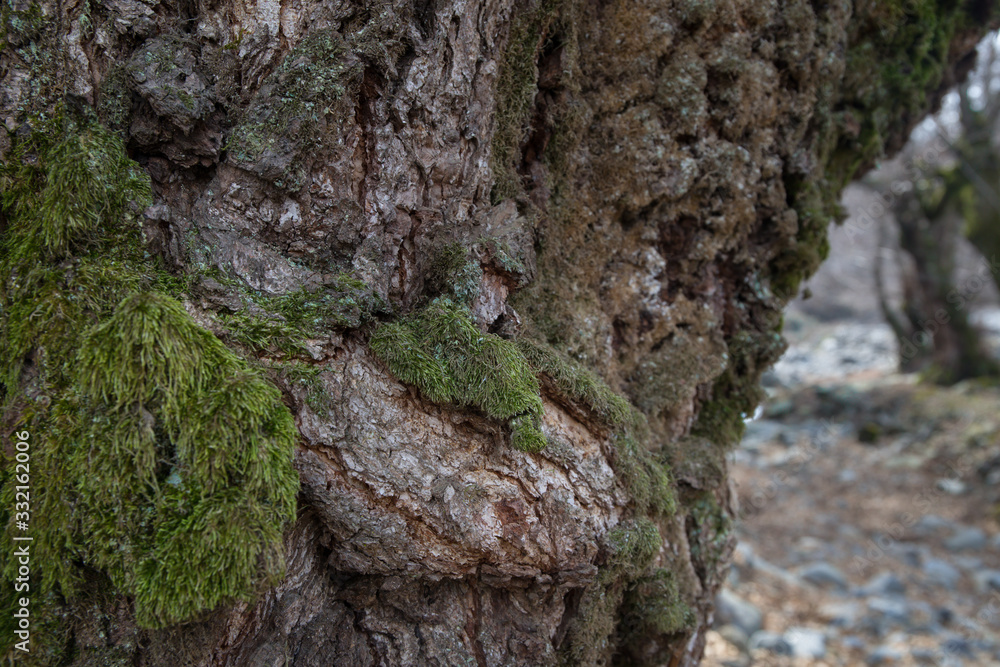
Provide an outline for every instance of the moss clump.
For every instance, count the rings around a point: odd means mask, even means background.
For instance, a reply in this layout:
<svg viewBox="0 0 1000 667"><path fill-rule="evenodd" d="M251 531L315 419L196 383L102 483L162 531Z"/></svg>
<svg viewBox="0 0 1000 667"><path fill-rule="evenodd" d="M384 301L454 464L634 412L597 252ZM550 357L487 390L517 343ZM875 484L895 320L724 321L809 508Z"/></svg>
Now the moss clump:
<svg viewBox="0 0 1000 667"><path fill-rule="evenodd" d="M652 454L633 433L631 429L620 431L616 436L616 456L612 466L633 498L637 513L670 516L676 512L676 499L668 467L655 459Z"/></svg>
<svg viewBox="0 0 1000 667"><path fill-rule="evenodd" d="M16 47L25 45L38 38L44 29L45 25L45 18L38 2L31 2L25 9L17 9L14 0L3 0L0 4L0 49L4 49L10 46Z"/></svg>
<svg viewBox="0 0 1000 667"><path fill-rule="evenodd" d="M711 400L701 406L697 420L691 431L692 436L705 438L723 447L735 446L741 440L745 427L745 420L751 415L764 397L759 381L761 373L779 358L786 346L784 340L778 332L781 326L776 324L773 331L742 331L727 341L730 361L726 369L716 380L713 386Z"/></svg>
<svg viewBox="0 0 1000 667"><path fill-rule="evenodd" d="M620 627L621 640L618 645L627 645L635 641L635 637L650 634L672 634L692 628L696 620L692 610L680 593L676 578L670 570L658 568L649 576L642 577L634 581L625 594L624 605Z"/></svg>
<svg viewBox="0 0 1000 667"><path fill-rule="evenodd" d="M18 146L0 173L3 210L16 221L4 238L5 259L10 262L23 262L36 256L40 250L52 257L65 256L82 247L92 245L91 240L105 220L123 218L134 201L137 206L150 203L149 178L125 154L122 142L95 123L81 124L60 114Z"/></svg>
<svg viewBox="0 0 1000 667"><path fill-rule="evenodd" d="M510 420L512 445L518 450L528 452L539 452L547 446L547 440L538 427L538 417L529 414L516 417Z"/></svg>
<svg viewBox="0 0 1000 667"><path fill-rule="evenodd" d="M473 250L467 249L458 243L451 243L444 246L436 255L432 262L426 284L429 294L448 296L459 303L470 304L479 296L483 272Z"/></svg>
<svg viewBox="0 0 1000 667"><path fill-rule="evenodd" d="M521 145L526 137L533 110L538 78L537 59L544 40L552 23L557 16L560 0L542 0L536 9L525 14L518 18L511 29L511 35L500 64L495 97L497 103L495 126L491 147L491 167L494 174L492 197L494 203L520 195L524 191L518 171L521 160Z"/></svg>
<svg viewBox="0 0 1000 667"><path fill-rule="evenodd" d="M273 296L244 292L244 301L249 305L238 312L219 314L220 323L226 329L226 339L255 352L278 352L288 355L308 355L306 339L323 337L329 334L330 330L356 328L372 320L376 314L389 312L384 300L362 282L343 274L336 277L331 284L321 289L311 291L304 288L285 294ZM233 281L226 281L238 292L241 288Z"/></svg>
<svg viewBox="0 0 1000 667"><path fill-rule="evenodd" d="M606 556L605 564L600 568L595 582L585 590L576 615L568 630L566 638L560 649L560 665L603 664L614 648L615 620L629 584L646 570L662 547L662 540L656 525L645 517L621 525L608 533L605 544Z"/></svg>
<svg viewBox="0 0 1000 667"><path fill-rule="evenodd" d="M93 122L81 122L59 114L14 147L0 171L0 203L9 223L0 240L0 268L5 281L0 288L2 327L0 334L0 380L12 394L19 385L23 362L33 349L41 352L35 359L45 377L61 378L72 364L80 332L95 322L95 314L115 303L125 293L154 285L161 275L144 261L139 229L128 213L149 203L149 181L135 163L126 158L121 140Z"/></svg>
<svg viewBox="0 0 1000 667"><path fill-rule="evenodd" d="M557 352L551 347L529 338L521 338L516 343L537 374L546 374L564 396L587 407L604 422L611 426L624 426L632 417L632 408L628 400L616 393L594 373L578 363L567 358Z"/></svg>
<svg viewBox="0 0 1000 667"><path fill-rule="evenodd" d="M546 441L539 428L543 410L538 381L525 357L515 344L495 335L481 332L476 326L468 309L440 297L423 309L401 320L383 325L376 330L369 343L372 350L402 382L415 385L431 401L478 408L492 418L509 420L513 431L513 444L524 451L539 451Z"/></svg>
<svg viewBox="0 0 1000 667"><path fill-rule="evenodd" d="M187 620L228 600L250 598L261 579L274 583L283 573L281 529L294 518L297 477L290 458L298 434L277 389L260 378L210 333L198 326L175 300L157 294L139 294L125 299L110 318L86 332L78 356L77 392L53 405L52 430L41 461L61 470L59 489L47 490L41 511L56 518L38 543L60 546L45 556L48 563L73 554L108 573L117 588L135 597L137 619L142 626L156 627ZM62 544L53 534L87 536L84 545ZM73 581L63 576L59 583L68 591ZM57 507L71 498L72 513Z"/></svg>
<svg viewBox="0 0 1000 667"><path fill-rule="evenodd" d="M273 179L276 186L296 190L302 187L306 173L303 158L311 146L318 142L329 120L353 113L355 99L367 65L379 72L391 71L405 50L407 23L396 8L376 3L345 28L346 38L333 29L312 31L298 43L267 78L232 133L226 147L235 161L247 165L264 177Z"/></svg>
<svg viewBox="0 0 1000 667"><path fill-rule="evenodd" d="M227 600L251 597L262 580L274 581L281 572L281 530L294 516L297 478L290 459L297 431L277 392L211 335L196 324L177 301L155 290L177 287L145 253L134 214L149 202L149 179L125 155L121 140L91 120L61 113L15 147L0 172L3 212L9 222L0 241L0 348L4 363L1 380L9 402L17 404L24 430L32 432L32 528L39 589L74 596L80 579L79 563L104 570L118 589L135 597L138 622L148 628L184 621ZM7 521L2 538L4 554L0 567L8 580L16 573L11 537L14 527ZM4 483L0 500L13 507L13 487ZM36 372L22 373L29 359Z"/></svg>
<svg viewBox="0 0 1000 667"><path fill-rule="evenodd" d="M291 387L298 387L304 390L306 404L318 415L330 418L332 405L320 376L327 368L317 365L312 365L298 361L274 362L266 366L266 369L276 373L279 379Z"/></svg>
<svg viewBox="0 0 1000 667"><path fill-rule="evenodd" d="M607 543L610 554L607 566L608 571L617 575L623 575L633 578L646 569L659 551L662 545L662 540L655 524L647 518L641 518L613 530L607 535Z"/></svg>
<svg viewBox="0 0 1000 667"><path fill-rule="evenodd" d="M700 579L704 582L716 581L720 575L720 564L728 557L732 543L733 519L719 504L715 496L710 492L702 492L695 497L689 507L689 511L686 521L686 530L690 547L691 560Z"/></svg>
<svg viewBox="0 0 1000 667"><path fill-rule="evenodd" d="M667 466L656 460L643 443L649 440L649 427L644 415L635 410L627 399L615 392L594 373L576 362L568 359L550 347L530 338L520 338L517 345L536 373L549 378L563 396L590 409L601 421L614 430L615 456L612 463L616 473L634 500L636 512L641 514L672 515L676 510L676 500Z"/></svg>
<svg viewBox="0 0 1000 667"><path fill-rule="evenodd" d="M116 131L125 131L131 119L132 105L131 92L128 86L126 68L121 65L113 66L104 76L99 88L97 111L99 117L104 125Z"/></svg>

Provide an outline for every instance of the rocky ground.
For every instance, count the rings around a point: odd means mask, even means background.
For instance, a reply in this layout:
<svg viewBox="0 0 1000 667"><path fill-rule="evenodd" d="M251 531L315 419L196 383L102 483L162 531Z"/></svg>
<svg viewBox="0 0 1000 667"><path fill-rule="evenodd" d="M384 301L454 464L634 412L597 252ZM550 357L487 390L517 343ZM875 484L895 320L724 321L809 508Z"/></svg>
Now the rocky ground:
<svg viewBox="0 0 1000 667"><path fill-rule="evenodd" d="M1000 389L970 382L946 389L928 387L896 372L895 340L874 309L871 284L859 270L879 247L872 239L848 242L842 227L834 231L834 256L813 283L818 299L793 304L785 321L791 348L766 379L770 398L732 458L733 476L741 501L740 542L726 588L718 597L715 630L710 633L704 665L711 667L819 665L1000 665ZM989 332L988 340L1000 354L1000 311L989 293L973 317Z"/></svg>
<svg viewBox="0 0 1000 667"><path fill-rule="evenodd" d="M743 445L734 458L733 473L741 499L740 543L727 587L718 600L716 630L711 637L705 665L1000 665L1000 531L997 521L1000 496L1000 389L968 385L938 391L921 387L905 376L881 375L776 390L764 416L750 424Z"/></svg>

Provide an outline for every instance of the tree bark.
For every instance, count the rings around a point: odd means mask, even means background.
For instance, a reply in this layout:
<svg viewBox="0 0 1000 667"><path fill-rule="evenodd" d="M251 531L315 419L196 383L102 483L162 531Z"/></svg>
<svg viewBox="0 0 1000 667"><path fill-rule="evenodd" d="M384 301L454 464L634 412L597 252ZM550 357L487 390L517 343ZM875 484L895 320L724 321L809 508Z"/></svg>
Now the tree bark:
<svg viewBox="0 0 1000 667"><path fill-rule="evenodd" d="M178 281L161 280L191 315L279 387L300 436L293 456L300 483L297 518L284 534L286 577L251 597L160 629L140 628L131 596L105 590L82 535L72 558L87 582L73 595L57 589L48 623L49 665L697 665L732 543L736 500L727 482L726 458L759 400L758 375L782 353L781 307L826 253L825 233L841 188L884 153L898 150L910 130L968 68L977 39L995 19L991 3L752 2L512 0L173 2L126 0L34 4L5 0L1 150L8 162L43 112L96 113L151 178L153 204L143 212L144 249ZM43 343L35 341L19 379L5 382L10 427L40 412L36 378ZM524 409L494 407L477 382L505 398L524 398ZM480 333L460 345L453 333L471 323ZM538 432L545 446L538 452L525 444Z"/></svg>

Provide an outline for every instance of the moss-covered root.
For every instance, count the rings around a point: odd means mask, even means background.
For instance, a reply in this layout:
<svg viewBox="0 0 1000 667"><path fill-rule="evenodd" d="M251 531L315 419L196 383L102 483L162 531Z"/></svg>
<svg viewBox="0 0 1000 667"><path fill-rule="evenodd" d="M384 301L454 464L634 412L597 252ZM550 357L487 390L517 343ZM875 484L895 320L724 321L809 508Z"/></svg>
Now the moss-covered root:
<svg viewBox="0 0 1000 667"><path fill-rule="evenodd" d="M512 430L512 444L522 451L535 452L543 448L546 441L539 427L543 410L538 379L521 350L512 342L495 335L481 332L475 324L469 309L442 298L432 302L425 308L405 318L379 327L369 340L371 349L400 381L416 386L430 401L478 408L491 418L508 421Z"/></svg>

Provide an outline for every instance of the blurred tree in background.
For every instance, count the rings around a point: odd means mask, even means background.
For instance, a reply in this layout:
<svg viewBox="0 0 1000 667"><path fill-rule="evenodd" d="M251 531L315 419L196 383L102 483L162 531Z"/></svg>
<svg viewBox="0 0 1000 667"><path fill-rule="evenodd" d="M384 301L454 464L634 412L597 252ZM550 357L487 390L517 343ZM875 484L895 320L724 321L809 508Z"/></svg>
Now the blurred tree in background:
<svg viewBox="0 0 1000 667"><path fill-rule="evenodd" d="M928 160L916 157L921 147L912 147L908 159L910 181L893 181L891 195L886 192L898 230L903 298L899 311L890 304L885 292L881 259L875 266L881 308L900 345L900 369L905 372L923 371L926 379L944 385L975 377L995 377L1000 375L1000 365L982 341L980 332L970 320L969 304L977 291L956 285L957 249L961 233L987 258L993 258L1000 249L1000 170L997 128L1000 117L1000 60L995 33L980 45L980 61L975 73L957 89L957 116L952 123L936 117L938 141L947 148L940 160ZM994 281L1000 279L995 270L990 272Z"/></svg>

